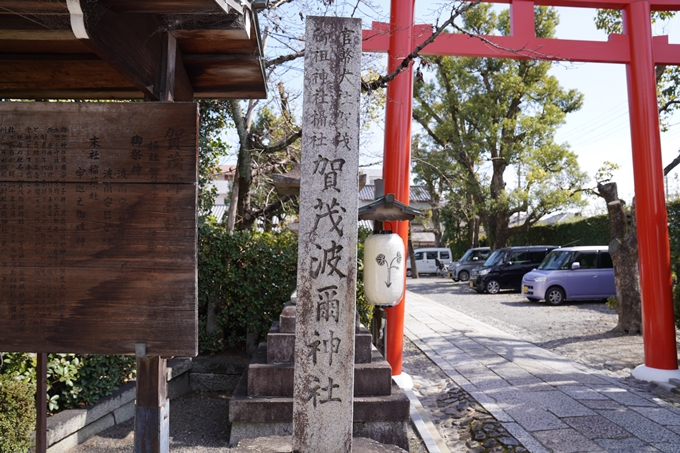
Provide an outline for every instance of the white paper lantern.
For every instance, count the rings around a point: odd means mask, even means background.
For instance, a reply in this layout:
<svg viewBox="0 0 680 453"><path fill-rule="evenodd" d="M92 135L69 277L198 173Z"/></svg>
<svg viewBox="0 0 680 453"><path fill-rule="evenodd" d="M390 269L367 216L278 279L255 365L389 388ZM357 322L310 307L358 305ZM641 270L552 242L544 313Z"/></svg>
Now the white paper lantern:
<svg viewBox="0 0 680 453"><path fill-rule="evenodd" d="M405 257L403 241L399 235L388 232L369 235L364 244L364 290L367 301L372 305L383 306L393 306L399 303L403 295L405 283Z"/></svg>

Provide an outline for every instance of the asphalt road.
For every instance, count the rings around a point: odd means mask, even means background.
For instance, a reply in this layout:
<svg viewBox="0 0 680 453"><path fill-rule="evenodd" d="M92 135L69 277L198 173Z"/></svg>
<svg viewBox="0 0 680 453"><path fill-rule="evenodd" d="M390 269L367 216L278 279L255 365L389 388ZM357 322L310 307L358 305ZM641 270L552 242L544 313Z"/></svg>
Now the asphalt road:
<svg viewBox="0 0 680 453"><path fill-rule="evenodd" d="M427 276L417 279L407 279L407 289L474 318L508 332L539 346L611 375L621 377L629 374L632 368L643 363L643 344L641 336L628 336L610 332L617 325L618 315L601 301L585 301L567 302L559 306L551 306L543 302L530 302L518 292L503 291L497 295L479 294L468 287L466 282L455 282L449 278Z"/></svg>

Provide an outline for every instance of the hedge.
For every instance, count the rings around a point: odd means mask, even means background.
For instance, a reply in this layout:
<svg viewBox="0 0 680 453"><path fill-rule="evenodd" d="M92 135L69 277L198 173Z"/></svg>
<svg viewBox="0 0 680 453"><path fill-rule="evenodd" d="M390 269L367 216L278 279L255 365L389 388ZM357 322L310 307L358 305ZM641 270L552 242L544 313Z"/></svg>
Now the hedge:
<svg viewBox="0 0 680 453"><path fill-rule="evenodd" d="M111 394L121 385L135 376L136 356L112 355L48 354L47 373L47 394L48 410L54 412L60 410L74 408L96 403L100 398ZM0 375L9 375L36 385L36 355L31 353L2 353L3 362L0 368Z"/></svg>
<svg viewBox="0 0 680 453"><path fill-rule="evenodd" d="M510 239L509 245L539 245L576 246L599 245L608 245L610 241L609 236L608 215L602 215L585 218L573 222L552 224L548 225L536 225L531 227L527 232L514 234Z"/></svg>
<svg viewBox="0 0 680 453"><path fill-rule="evenodd" d="M223 346L227 348L243 348L248 333L254 334L259 341L264 339L273 321L278 319L284 305L296 287L297 269L297 237L290 232L278 233L260 233L248 231L239 231L229 234L224 226L207 222L199 227L198 278L199 292L199 317L201 321L201 335L199 339L199 351L206 353L218 352ZM219 338L204 331L209 301L216 307L217 319L224 336L224 345L218 344Z"/></svg>
<svg viewBox="0 0 680 453"><path fill-rule="evenodd" d="M23 453L29 451L32 443L31 434L35 427L36 418L35 403L35 384L9 375L0 375L0 452L15 453Z"/></svg>

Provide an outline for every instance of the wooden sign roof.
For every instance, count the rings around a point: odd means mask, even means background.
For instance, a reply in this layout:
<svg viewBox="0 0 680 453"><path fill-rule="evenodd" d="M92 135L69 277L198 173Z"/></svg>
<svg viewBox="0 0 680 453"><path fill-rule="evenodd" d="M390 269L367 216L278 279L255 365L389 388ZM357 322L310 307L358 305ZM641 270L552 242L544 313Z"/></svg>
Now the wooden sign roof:
<svg viewBox="0 0 680 453"><path fill-rule="evenodd" d="M36 0L0 0L0 99L130 99L190 101L195 98L266 98L266 89L258 21L250 2L237 0Z"/></svg>

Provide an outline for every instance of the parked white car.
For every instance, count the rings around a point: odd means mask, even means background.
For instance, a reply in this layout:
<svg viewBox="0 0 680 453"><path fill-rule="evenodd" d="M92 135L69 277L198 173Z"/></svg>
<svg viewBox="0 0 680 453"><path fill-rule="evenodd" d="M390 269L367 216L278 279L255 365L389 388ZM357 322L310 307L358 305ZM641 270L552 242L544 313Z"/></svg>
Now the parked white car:
<svg viewBox="0 0 680 453"><path fill-rule="evenodd" d="M440 260L443 265L449 265L452 261L452 254L450 248L420 248L414 250L414 254L417 268L419 274L435 274L437 271L437 265L436 260ZM406 272L408 277L412 276L410 256L406 263Z"/></svg>

